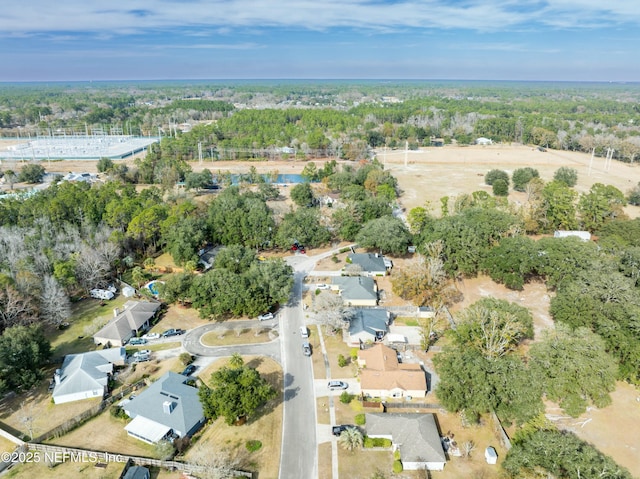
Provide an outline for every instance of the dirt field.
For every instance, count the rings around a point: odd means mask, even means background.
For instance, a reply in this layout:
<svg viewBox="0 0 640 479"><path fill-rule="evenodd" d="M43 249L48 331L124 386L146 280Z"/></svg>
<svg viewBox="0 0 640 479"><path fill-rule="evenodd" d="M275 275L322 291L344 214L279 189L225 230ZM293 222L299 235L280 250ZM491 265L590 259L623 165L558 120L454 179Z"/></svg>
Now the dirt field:
<svg viewBox="0 0 640 479"><path fill-rule="evenodd" d="M562 166L570 167L578 170L578 183L575 188L580 193L588 191L591 185L598 182L615 186L625 193L640 182L640 167L616 161L611 162L609 171L604 170L604 158L594 158L589 176L590 155L576 152L549 150L542 152L532 147L517 145L494 145L461 147L452 146L426 148L416 151L405 152L396 150L384 152L378 150L377 157L398 180L403 193L401 201L407 211L416 206L424 206L425 202L430 201L435 215L440 213L440 198L447 196L452 197L479 190L491 192L491 187L484 184L484 176L490 169L503 169L510 174L517 168L532 167L538 170L542 179L546 181L551 180L555 171ZM524 197L523 193L510 192L509 201L522 201ZM633 217L640 216L640 207L629 207L626 213Z"/></svg>

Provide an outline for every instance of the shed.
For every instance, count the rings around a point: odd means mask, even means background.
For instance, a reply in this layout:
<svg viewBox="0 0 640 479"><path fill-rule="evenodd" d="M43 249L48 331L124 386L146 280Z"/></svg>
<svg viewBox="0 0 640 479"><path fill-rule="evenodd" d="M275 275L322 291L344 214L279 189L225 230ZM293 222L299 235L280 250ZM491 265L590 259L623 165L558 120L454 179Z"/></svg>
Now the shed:
<svg viewBox="0 0 640 479"><path fill-rule="evenodd" d="M487 463L490 464L496 464L497 462L497 458L498 458L496 450L491 446L490 446L485 449L485 458Z"/></svg>

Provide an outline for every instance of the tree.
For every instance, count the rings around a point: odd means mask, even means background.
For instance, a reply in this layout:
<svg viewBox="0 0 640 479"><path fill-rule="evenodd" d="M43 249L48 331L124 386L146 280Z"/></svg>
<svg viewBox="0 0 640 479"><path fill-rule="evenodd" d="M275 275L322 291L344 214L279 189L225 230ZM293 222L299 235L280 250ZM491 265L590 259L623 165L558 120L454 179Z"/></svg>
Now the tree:
<svg viewBox="0 0 640 479"><path fill-rule="evenodd" d="M320 323L325 325L327 331L332 333L341 330L346 327L349 316L349 309L345 307L343 299L339 296L328 291L323 291L315 297L314 304L315 308L318 313L318 319Z"/></svg>
<svg viewBox="0 0 640 479"><path fill-rule="evenodd" d="M493 298L483 298L462 311L457 320L457 328L451 332L455 342L461 346L470 346L476 348L488 360L494 360L503 356L516 348L523 339L533 337L533 319L529 310L516 304Z"/></svg>
<svg viewBox="0 0 640 479"><path fill-rule="evenodd" d="M496 196L508 196L508 183L504 180L500 178L494 181L492 187L493 194Z"/></svg>
<svg viewBox="0 0 640 479"><path fill-rule="evenodd" d="M231 425L235 423L241 418L247 418L253 416L259 407L277 395L276 391L260 374L255 368L247 366L239 355L235 353L227 366L223 367L212 374L210 381L210 386L203 385L198 392L206 417L213 419L224 416L226 424Z"/></svg>
<svg viewBox="0 0 640 479"><path fill-rule="evenodd" d="M534 178L539 178L539 174L538 170L530 167L526 167L524 168L519 168L514 170L512 177L513 189L517 191L524 192L528 183Z"/></svg>
<svg viewBox="0 0 640 479"><path fill-rule="evenodd" d="M98 160L97 167L97 171L101 173L103 173L109 171L114 168L114 163L110 158L106 157L102 157Z"/></svg>
<svg viewBox="0 0 640 479"><path fill-rule="evenodd" d="M432 220L428 212L427 208L421 207L415 207L410 210L407 216L407 220L409 227L410 232L414 235L421 235L423 231L429 224Z"/></svg>
<svg viewBox="0 0 640 479"><path fill-rule="evenodd" d="M234 273L239 274L248 270L253 263L257 262L256 255L254 251L241 245L230 245L220 250L216 256L214 262L214 268L224 268Z"/></svg>
<svg viewBox="0 0 640 479"><path fill-rule="evenodd" d="M508 173L502 170L496 169L491 169L485 176L485 184L489 185L493 185L495 181L500 179L504 181L508 188L509 182L509 177Z"/></svg>
<svg viewBox="0 0 640 479"><path fill-rule="evenodd" d="M555 180L546 184L542 191L543 203L543 207L546 216L543 221L546 231L563 230L576 230L578 225L576 214L575 200L578 194L563 181Z"/></svg>
<svg viewBox="0 0 640 479"><path fill-rule="evenodd" d="M547 398L558 403L570 416L577 417L585 411L589 400L599 407L604 407L612 403L609 393L615 389L617 366L613 358L606 353L604 340L584 327L572 331L566 326L558 324L555 331L545 331L542 342L536 342L531 347L530 352L532 372L538 377L542 384Z"/></svg>
<svg viewBox="0 0 640 479"><path fill-rule="evenodd" d="M538 249L536 243L527 236L515 236L501 239L499 244L487 252L487 256L482 263L482 269L487 272L494 281L505 284L508 288L516 290L522 290L525 283L535 272Z"/></svg>
<svg viewBox="0 0 640 479"><path fill-rule="evenodd" d="M316 181L318 180L318 175L319 175L316 164L313 162L308 162L302 170L301 175L307 182Z"/></svg>
<svg viewBox="0 0 640 479"><path fill-rule="evenodd" d="M25 391L36 385L38 381L42 379L43 373L41 369L48 361L51 355L51 347L42 330L39 326L14 326L6 329L0 338L0 388L4 390Z"/></svg>
<svg viewBox="0 0 640 479"><path fill-rule="evenodd" d="M576 169L568 167L560 167L554 174L553 180L564 183L566 186L571 187L575 186L577 184L578 174Z"/></svg>
<svg viewBox="0 0 640 479"><path fill-rule="evenodd" d="M197 474L200 479L235 479L237 476L236 471L240 466L241 462L239 457L231 453L228 449L222 448L212 448L207 443L198 442L194 449L190 454L190 463L197 466Z"/></svg>
<svg viewBox="0 0 640 479"><path fill-rule="evenodd" d="M388 253L400 255L406 253L407 247L411 242L411 235L402 221L398 218L390 216L386 216L372 220L366 223L358 234L356 240L361 247L368 249L378 249L383 253Z"/></svg>
<svg viewBox="0 0 640 479"><path fill-rule="evenodd" d="M71 316L71 308L69 299L64 289L56 280L53 276L45 276L43 282L42 291L40 299L41 308L40 309L42 318L46 321L56 326L60 326L64 322Z"/></svg>
<svg viewBox="0 0 640 479"><path fill-rule="evenodd" d="M506 472L513 478L529 477L533 474L538 477L543 470L543 476L550 476L562 479L603 478L620 479L632 479L632 475L624 468L616 464L613 459L603 454L593 446L580 439L574 434L568 431L548 430L537 430L517 441L509 451L503 465Z"/></svg>
<svg viewBox="0 0 640 479"><path fill-rule="evenodd" d="M293 202L297 205L301 207L307 207L313 205L314 197L312 189L309 182L305 182L298 184L291 189L290 195Z"/></svg>
<svg viewBox="0 0 640 479"><path fill-rule="evenodd" d="M190 299L190 289L193 283L194 276L190 273L184 272L178 272L170 275L164 278L164 282L158 283L159 295L162 300L168 303L178 302L183 305Z"/></svg>
<svg viewBox="0 0 640 479"><path fill-rule="evenodd" d="M331 239L331 235L326 226L321 223L319 210L313 208L299 208L295 212L287 213L279 227L275 239L277 245L285 249L289 249L295 240L309 248L316 247L326 243Z"/></svg>
<svg viewBox="0 0 640 479"><path fill-rule="evenodd" d="M338 439L339 444L345 449L351 452L358 449L362 448L364 441L363 435L361 431L355 427L346 427L341 433Z"/></svg>
<svg viewBox="0 0 640 479"><path fill-rule="evenodd" d="M584 229L593 232L599 230L604 223L618 218L625 219L626 217L622 207L626 204L625 196L621 191L610 185L604 185L600 183L595 183L591 187L588 193L581 195L578 204L578 208Z"/></svg>
<svg viewBox="0 0 640 479"><path fill-rule="evenodd" d="M640 181L635 187L628 191L627 195L627 199L629 204L637 206L640 205ZM7 172L5 172L5 177L7 174Z"/></svg>
<svg viewBox="0 0 640 479"><path fill-rule="evenodd" d="M38 320L38 310L33 300L30 296L23 294L10 284L0 286L0 329L3 330L12 326L32 324Z"/></svg>
<svg viewBox="0 0 640 479"><path fill-rule="evenodd" d="M18 180L18 176L13 170L9 169L4 172L4 177L5 181L9 184L10 190L13 190L14 183Z"/></svg>
<svg viewBox="0 0 640 479"><path fill-rule="evenodd" d="M27 164L22 168L18 177L19 181L33 184L36 183L41 183L45 174L45 168L38 164Z"/></svg>

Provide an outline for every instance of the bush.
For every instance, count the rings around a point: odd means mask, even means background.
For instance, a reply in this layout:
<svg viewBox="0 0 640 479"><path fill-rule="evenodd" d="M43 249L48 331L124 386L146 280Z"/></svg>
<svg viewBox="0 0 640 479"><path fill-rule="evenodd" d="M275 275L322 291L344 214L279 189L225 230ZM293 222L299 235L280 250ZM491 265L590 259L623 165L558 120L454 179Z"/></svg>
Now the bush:
<svg viewBox="0 0 640 479"><path fill-rule="evenodd" d="M509 184L509 175L505 171L497 169L493 169L488 172L485 176L485 184L489 185L493 185L495 181L501 179L505 181L508 186Z"/></svg>
<svg viewBox="0 0 640 479"><path fill-rule="evenodd" d="M395 460L393 464L393 472L396 474L398 474L402 472L403 470L403 466L401 461L399 460Z"/></svg>
<svg viewBox="0 0 640 479"><path fill-rule="evenodd" d="M392 441L387 438L378 438L364 437L364 448L372 448L376 447L385 448L390 448L392 445Z"/></svg>
<svg viewBox="0 0 640 479"><path fill-rule="evenodd" d="M339 354L338 357L338 363L339 367L343 368L343 367L347 366L348 362L348 361L343 354Z"/></svg>
<svg viewBox="0 0 640 479"><path fill-rule="evenodd" d="M524 168L519 168L514 171L512 175L513 189L517 191L524 192L527 184L534 178L539 178L539 174L538 170L530 167L526 167Z"/></svg>
<svg viewBox="0 0 640 479"><path fill-rule="evenodd" d="M359 348L351 348L350 351L350 356L352 361L356 361L358 356Z"/></svg>
<svg viewBox="0 0 640 479"><path fill-rule="evenodd" d="M494 182L492 186L493 194L496 196L508 196L508 185L504 180L500 179L499 179Z"/></svg>
<svg viewBox="0 0 640 479"><path fill-rule="evenodd" d="M45 174L45 169L41 165L35 164L28 164L22 168L18 177L19 181L28 183L32 184L37 183L41 183Z"/></svg>
<svg viewBox="0 0 640 479"><path fill-rule="evenodd" d="M572 168L566 167L560 167L554 174L554 180L561 182L565 184L569 187L572 187L576 185L578 176L577 170Z"/></svg>
<svg viewBox="0 0 640 479"><path fill-rule="evenodd" d="M359 426L361 426L365 425L366 421L366 417L365 414L361 413L362 414L357 414L354 419L355 424Z"/></svg>
<svg viewBox="0 0 640 479"><path fill-rule="evenodd" d="M349 404L355 397L355 395L351 394L346 391L344 391L340 396L340 402L344 404Z"/></svg>
<svg viewBox="0 0 640 479"><path fill-rule="evenodd" d="M110 409L110 413L112 417L120 419L128 419L128 416L122 407L115 405L113 405Z"/></svg>
<svg viewBox="0 0 640 479"><path fill-rule="evenodd" d="M188 365L192 362L194 358L188 353L186 352L184 352L180 354L179 359L182 364L186 366L187 365Z"/></svg>
<svg viewBox="0 0 640 479"><path fill-rule="evenodd" d="M102 157L98 160L97 167L98 172L102 173L112 169L114 167L114 163L113 162L110 158L106 157Z"/></svg>
<svg viewBox="0 0 640 479"><path fill-rule="evenodd" d="M257 440L248 440L245 445L246 449L250 452L255 452L261 449L262 445L261 441Z"/></svg>

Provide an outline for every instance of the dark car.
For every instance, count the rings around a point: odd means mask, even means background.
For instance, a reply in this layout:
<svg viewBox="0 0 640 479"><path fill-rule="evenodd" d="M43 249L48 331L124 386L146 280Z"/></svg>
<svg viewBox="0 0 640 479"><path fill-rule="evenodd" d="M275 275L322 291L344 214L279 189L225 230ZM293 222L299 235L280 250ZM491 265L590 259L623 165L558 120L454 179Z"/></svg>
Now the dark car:
<svg viewBox="0 0 640 479"><path fill-rule="evenodd" d="M165 330L161 335L163 338L175 336L184 334L186 332L182 329L172 329Z"/></svg>
<svg viewBox="0 0 640 479"><path fill-rule="evenodd" d="M356 426L352 425L338 425L332 427L332 432L334 436L340 436L345 430L350 429L357 429Z"/></svg>
<svg viewBox="0 0 640 479"><path fill-rule="evenodd" d="M192 365L189 365L183 370L181 374L185 376L189 376L194 373L197 368L195 365L191 364Z"/></svg>

